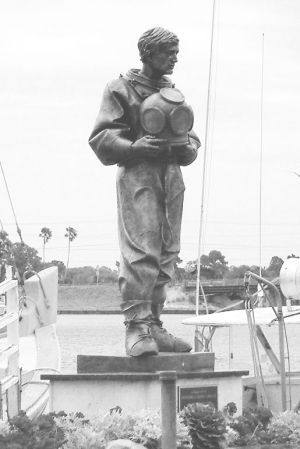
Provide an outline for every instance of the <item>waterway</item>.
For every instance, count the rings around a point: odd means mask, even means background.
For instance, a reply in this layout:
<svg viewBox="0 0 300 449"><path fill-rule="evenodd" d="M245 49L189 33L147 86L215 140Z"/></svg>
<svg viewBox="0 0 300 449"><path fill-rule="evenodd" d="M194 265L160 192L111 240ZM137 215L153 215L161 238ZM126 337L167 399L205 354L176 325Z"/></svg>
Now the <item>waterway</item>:
<svg viewBox="0 0 300 449"><path fill-rule="evenodd" d="M76 359L78 354L103 355L124 355L125 328L122 315L58 315L57 324L57 332L61 347L62 361L62 373L76 373ZM236 326L230 329L226 328L217 329L213 341L213 350L216 356L215 369L220 370L233 369L252 370L250 343L247 326ZM161 316L168 331L186 340L194 347L194 326L183 325L182 320L191 315L165 315ZM300 357L299 344L300 330L298 325L287 325L287 332L291 357L291 370L300 370ZM278 327L264 327L264 332L271 343L275 352L278 354ZM265 366L265 370L272 372L272 368L262 350L262 362Z"/></svg>

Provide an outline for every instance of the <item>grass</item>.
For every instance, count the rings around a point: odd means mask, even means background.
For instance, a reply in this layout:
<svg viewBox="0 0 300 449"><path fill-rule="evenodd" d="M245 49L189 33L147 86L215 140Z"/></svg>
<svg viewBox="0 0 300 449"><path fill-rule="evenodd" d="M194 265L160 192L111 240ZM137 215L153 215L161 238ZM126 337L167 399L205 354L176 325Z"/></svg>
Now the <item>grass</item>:
<svg viewBox="0 0 300 449"><path fill-rule="evenodd" d="M120 309L121 297L117 283L104 283L106 284L92 285L59 285L58 292L58 311L119 311ZM187 296L181 289L172 287L168 289L168 295L169 299L166 304L167 308L175 309L190 308L194 308Z"/></svg>
<svg viewBox="0 0 300 449"><path fill-rule="evenodd" d="M90 285L78 285L70 286L60 285L58 291L58 310L83 310L87 311L110 310L119 310L120 308L121 297L118 288L118 284L108 284Z"/></svg>
<svg viewBox="0 0 300 449"><path fill-rule="evenodd" d="M118 283L105 283L97 285L59 285L58 294L58 311L116 311L120 311L121 296L118 287ZM176 309L186 309L195 310L195 293L185 293L181 286L174 286L167 289L167 300L165 305L165 309L173 310ZM209 296L209 310L215 310L233 303L224 295L215 295L213 298ZM204 310L204 304L200 305Z"/></svg>

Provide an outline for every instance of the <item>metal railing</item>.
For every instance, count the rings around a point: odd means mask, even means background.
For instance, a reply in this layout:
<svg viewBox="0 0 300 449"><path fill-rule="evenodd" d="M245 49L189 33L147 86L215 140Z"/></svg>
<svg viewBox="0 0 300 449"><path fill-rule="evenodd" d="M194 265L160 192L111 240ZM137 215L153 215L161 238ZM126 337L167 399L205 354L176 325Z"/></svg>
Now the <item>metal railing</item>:
<svg viewBox="0 0 300 449"><path fill-rule="evenodd" d="M281 393L281 407L283 412L287 409L286 392L286 382L285 359L285 347L284 343L285 339L284 318L282 308L282 299L279 291L275 284L260 276L247 270L245 274L245 287L247 292L247 288L250 284L250 278L256 279L261 286L265 293L264 287L268 287L272 291L274 295L274 300L273 302L267 294L266 298L269 304L272 308L274 312L275 318L278 322L279 350L279 363L278 365L280 377ZM249 326L250 334L250 339L256 338L256 326L253 322L253 327ZM248 295L249 297L248 301L246 301L246 309L253 310L253 306L251 303L251 295ZM262 381L263 381L262 373L261 375ZM262 333L261 329L259 333ZM277 305L277 309L275 308ZM276 363L275 366L276 369Z"/></svg>
<svg viewBox="0 0 300 449"><path fill-rule="evenodd" d="M6 335L5 344L0 351L0 362L6 362L5 365L4 374L0 379L0 419L4 419L4 412L6 411L8 420L20 411L20 378L19 355L19 315L18 292L18 280L6 280L0 283L0 296L5 295L6 301L6 309L3 315L0 316L0 330L6 327Z"/></svg>

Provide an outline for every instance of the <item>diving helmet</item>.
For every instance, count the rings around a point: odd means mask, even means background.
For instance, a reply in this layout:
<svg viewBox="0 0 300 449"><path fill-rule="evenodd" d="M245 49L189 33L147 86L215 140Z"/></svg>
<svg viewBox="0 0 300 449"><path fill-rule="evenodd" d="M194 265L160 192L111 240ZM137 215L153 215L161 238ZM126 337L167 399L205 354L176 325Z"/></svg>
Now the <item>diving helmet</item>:
<svg viewBox="0 0 300 449"><path fill-rule="evenodd" d="M171 146L188 144L188 132L192 129L194 117L191 107L186 103L183 95L178 89L165 87L158 92L151 95L142 102L140 109L140 122L145 133L148 134L153 135L158 138L166 139Z"/></svg>

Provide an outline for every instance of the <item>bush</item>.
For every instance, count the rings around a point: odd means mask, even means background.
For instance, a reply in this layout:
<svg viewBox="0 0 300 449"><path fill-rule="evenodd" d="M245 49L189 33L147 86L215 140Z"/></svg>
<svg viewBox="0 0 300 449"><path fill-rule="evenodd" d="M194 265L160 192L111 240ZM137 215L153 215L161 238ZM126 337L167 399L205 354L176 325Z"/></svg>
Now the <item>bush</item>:
<svg viewBox="0 0 300 449"><path fill-rule="evenodd" d="M236 445L244 446L250 443L259 442L270 442L270 438L268 432L268 426L272 417L272 414L270 410L264 407L257 407L253 409L248 408L243 411L243 415L236 418L232 416L228 418L228 427L236 433L236 437L234 443Z"/></svg>
<svg viewBox="0 0 300 449"><path fill-rule="evenodd" d="M92 419L86 419L82 413L70 414L63 413L42 415L34 421L30 420L23 411L8 423L0 422L0 449L105 449L109 442L118 439L127 439L143 445L148 449L157 449L161 447L161 418L158 410L145 410L130 414L124 412L118 406L107 414L100 414ZM289 411L273 416L269 410L263 407L244 410L242 416L234 417L236 410L235 404L231 402L224 407L223 412L217 411L213 406L196 403L187 405L177 417L177 449L218 449L236 446L251 446L255 444L268 444L268 448L278 444L284 444L291 448L300 447L300 413Z"/></svg>
<svg viewBox="0 0 300 449"><path fill-rule="evenodd" d="M0 436L0 445L1 449L57 449L62 448L65 441L65 436L63 431L55 422L51 415L42 415L34 421L30 420L27 416L26 413L21 411L18 415L11 420L8 427L3 424L0 427L1 431Z"/></svg>
<svg viewBox="0 0 300 449"><path fill-rule="evenodd" d="M289 442L293 444L300 445L300 415L292 411L287 411L277 415L273 417L268 428L268 432L272 443L284 443Z"/></svg>

